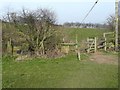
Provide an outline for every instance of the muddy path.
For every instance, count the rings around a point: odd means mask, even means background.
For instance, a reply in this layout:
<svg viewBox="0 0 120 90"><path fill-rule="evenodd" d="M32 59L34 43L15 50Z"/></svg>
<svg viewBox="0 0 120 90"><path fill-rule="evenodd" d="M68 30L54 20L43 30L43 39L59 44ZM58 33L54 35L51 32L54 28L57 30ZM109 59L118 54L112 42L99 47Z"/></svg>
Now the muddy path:
<svg viewBox="0 0 120 90"><path fill-rule="evenodd" d="M92 61L94 61L100 64L104 63L107 64L113 64L118 65L118 56L116 55L108 55L101 52L98 52L91 54L90 59Z"/></svg>

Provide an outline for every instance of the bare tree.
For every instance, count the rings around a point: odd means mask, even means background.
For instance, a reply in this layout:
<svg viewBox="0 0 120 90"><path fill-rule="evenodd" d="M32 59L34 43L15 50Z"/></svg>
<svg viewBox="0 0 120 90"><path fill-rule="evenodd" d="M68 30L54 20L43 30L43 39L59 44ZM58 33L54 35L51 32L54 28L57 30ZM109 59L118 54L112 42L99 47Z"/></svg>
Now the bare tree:
<svg viewBox="0 0 120 90"><path fill-rule="evenodd" d="M115 17L112 15L110 15L107 19L107 23L108 27L110 30L114 30L115 28Z"/></svg>
<svg viewBox="0 0 120 90"><path fill-rule="evenodd" d="M9 41L13 40L12 41L13 43L17 42L14 40L18 37L15 35L18 35L19 39L18 39L19 41L21 37L19 37L20 35L24 39L24 43L28 45L28 50L32 56L32 52L33 53L36 55L42 55L46 54L47 51L53 51L53 49L56 49L57 45L58 44L60 40L57 36L58 33L56 33L57 29L56 25L56 15L52 10L48 9L44 9L38 8L40 9L34 10L22 9L22 11L18 13L19 12L8 12L4 18L3 20L5 23L4 22L5 27L6 25L8 26L3 29L5 29L3 33L4 33L4 40L5 42L8 38L8 42ZM7 34L8 34L9 37L5 40ZM20 44L21 45L23 46L23 44L21 41ZM7 33L8 32L9 32L11 33ZM10 38L11 40L9 40ZM12 44L11 45L12 47Z"/></svg>
<svg viewBox="0 0 120 90"><path fill-rule="evenodd" d="M3 51L7 52L6 51L8 52L9 50L12 55L13 55L14 48L14 44L22 41L21 40L20 38L22 38L23 40L24 36L23 33L18 32L18 31L15 26L17 24L13 24L16 23L16 13L14 12L15 13L11 12L7 12L6 16L3 17L2 22L3 20L2 27L2 39L3 43L2 41L3 47Z"/></svg>
<svg viewBox="0 0 120 90"><path fill-rule="evenodd" d="M45 53L45 45L46 47L48 46L44 44L46 43L45 42L50 39L47 39L53 37L55 38L55 27L54 29L56 21L56 16L54 12L48 9L39 9L31 11L29 10L23 9L21 13L22 14L15 13L11 13L7 15L8 17L9 24L10 23L14 23L14 25L18 31L23 33L26 38L26 41L29 45L28 49L31 53L33 52L37 54L35 55L44 55Z"/></svg>

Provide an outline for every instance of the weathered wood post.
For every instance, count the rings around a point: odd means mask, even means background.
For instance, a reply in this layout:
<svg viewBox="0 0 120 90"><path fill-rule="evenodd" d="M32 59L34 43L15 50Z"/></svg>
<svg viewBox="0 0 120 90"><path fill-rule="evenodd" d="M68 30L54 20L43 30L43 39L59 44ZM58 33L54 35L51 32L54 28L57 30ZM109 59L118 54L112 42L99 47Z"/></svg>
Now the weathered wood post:
<svg viewBox="0 0 120 90"><path fill-rule="evenodd" d="M77 38L78 38L76 33L76 51L78 48L78 42Z"/></svg>
<svg viewBox="0 0 120 90"><path fill-rule="evenodd" d="M117 0L115 2L115 50L118 51L118 14L119 8L118 7L119 3L118 5L119 1Z"/></svg>
<svg viewBox="0 0 120 90"><path fill-rule="evenodd" d="M10 55L12 50L11 43L11 38L10 38L7 43L7 51Z"/></svg>
<svg viewBox="0 0 120 90"><path fill-rule="evenodd" d="M78 37L76 33L76 51L78 60L81 60L80 53L80 52L78 48Z"/></svg>
<svg viewBox="0 0 120 90"><path fill-rule="evenodd" d="M87 48L88 46L87 53L91 52L90 51L89 47L90 49L89 42L89 38L87 38Z"/></svg>
<svg viewBox="0 0 120 90"><path fill-rule="evenodd" d="M96 53L97 49L97 38L95 36L94 41L95 39L94 48L96 49L94 49Z"/></svg>
<svg viewBox="0 0 120 90"><path fill-rule="evenodd" d="M107 40L104 32L103 36L105 40L104 43L104 49L106 52L107 48Z"/></svg>

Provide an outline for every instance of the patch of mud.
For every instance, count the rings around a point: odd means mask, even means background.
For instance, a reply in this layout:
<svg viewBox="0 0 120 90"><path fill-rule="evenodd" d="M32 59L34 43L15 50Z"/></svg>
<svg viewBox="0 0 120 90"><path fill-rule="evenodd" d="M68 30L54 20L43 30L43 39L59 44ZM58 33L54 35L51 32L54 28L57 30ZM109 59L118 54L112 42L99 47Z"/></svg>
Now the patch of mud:
<svg viewBox="0 0 120 90"><path fill-rule="evenodd" d="M100 64L104 63L109 64L113 64L118 65L118 57L114 55L106 55L101 52L97 52L93 54L91 54L90 59L92 61L94 61Z"/></svg>

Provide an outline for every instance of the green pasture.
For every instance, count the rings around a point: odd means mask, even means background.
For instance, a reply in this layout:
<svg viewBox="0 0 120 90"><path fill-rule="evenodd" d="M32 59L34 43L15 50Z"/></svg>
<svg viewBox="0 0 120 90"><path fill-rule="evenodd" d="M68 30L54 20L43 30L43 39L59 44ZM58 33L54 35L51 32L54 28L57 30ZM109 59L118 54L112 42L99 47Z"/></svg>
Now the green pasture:
<svg viewBox="0 0 120 90"><path fill-rule="evenodd" d="M34 58L32 60L16 61L15 59L16 57L7 56L3 56L2 61L2 70L3 68L2 77L2 84L3 88L114 88L118 87L118 67L117 65L107 64L101 64L94 62L90 61L89 58L90 55L86 54L82 54L81 56L82 60L81 61L77 60L76 55L74 54L69 54L61 58L54 59ZM78 38L79 42L80 42L87 39L87 37L102 37L103 33L108 31L109 30L99 29L87 29L67 28L63 28L59 30L59 32L63 32L70 40L75 41L75 37L76 33L78 34ZM106 55L110 56L107 54L106 54Z"/></svg>
<svg viewBox="0 0 120 90"><path fill-rule="evenodd" d="M3 88L45 88L114 88L118 87L118 67L117 65L107 64L100 64L93 62L89 61L89 55L83 54L82 55L82 61L78 61L75 55L68 55L64 57L56 59L45 59L35 58L31 60L21 61L14 61L16 60L12 57L7 57L9 56L3 57L3 64L2 62L3 68Z"/></svg>
<svg viewBox="0 0 120 90"><path fill-rule="evenodd" d="M68 36L70 40L75 40L76 36L77 33L78 39L79 42L83 40L85 40L89 37L95 37L99 38L103 37L103 33L105 32L109 32L110 31L106 29L102 29L88 28L64 28L60 31L64 32L65 35L69 35Z"/></svg>

